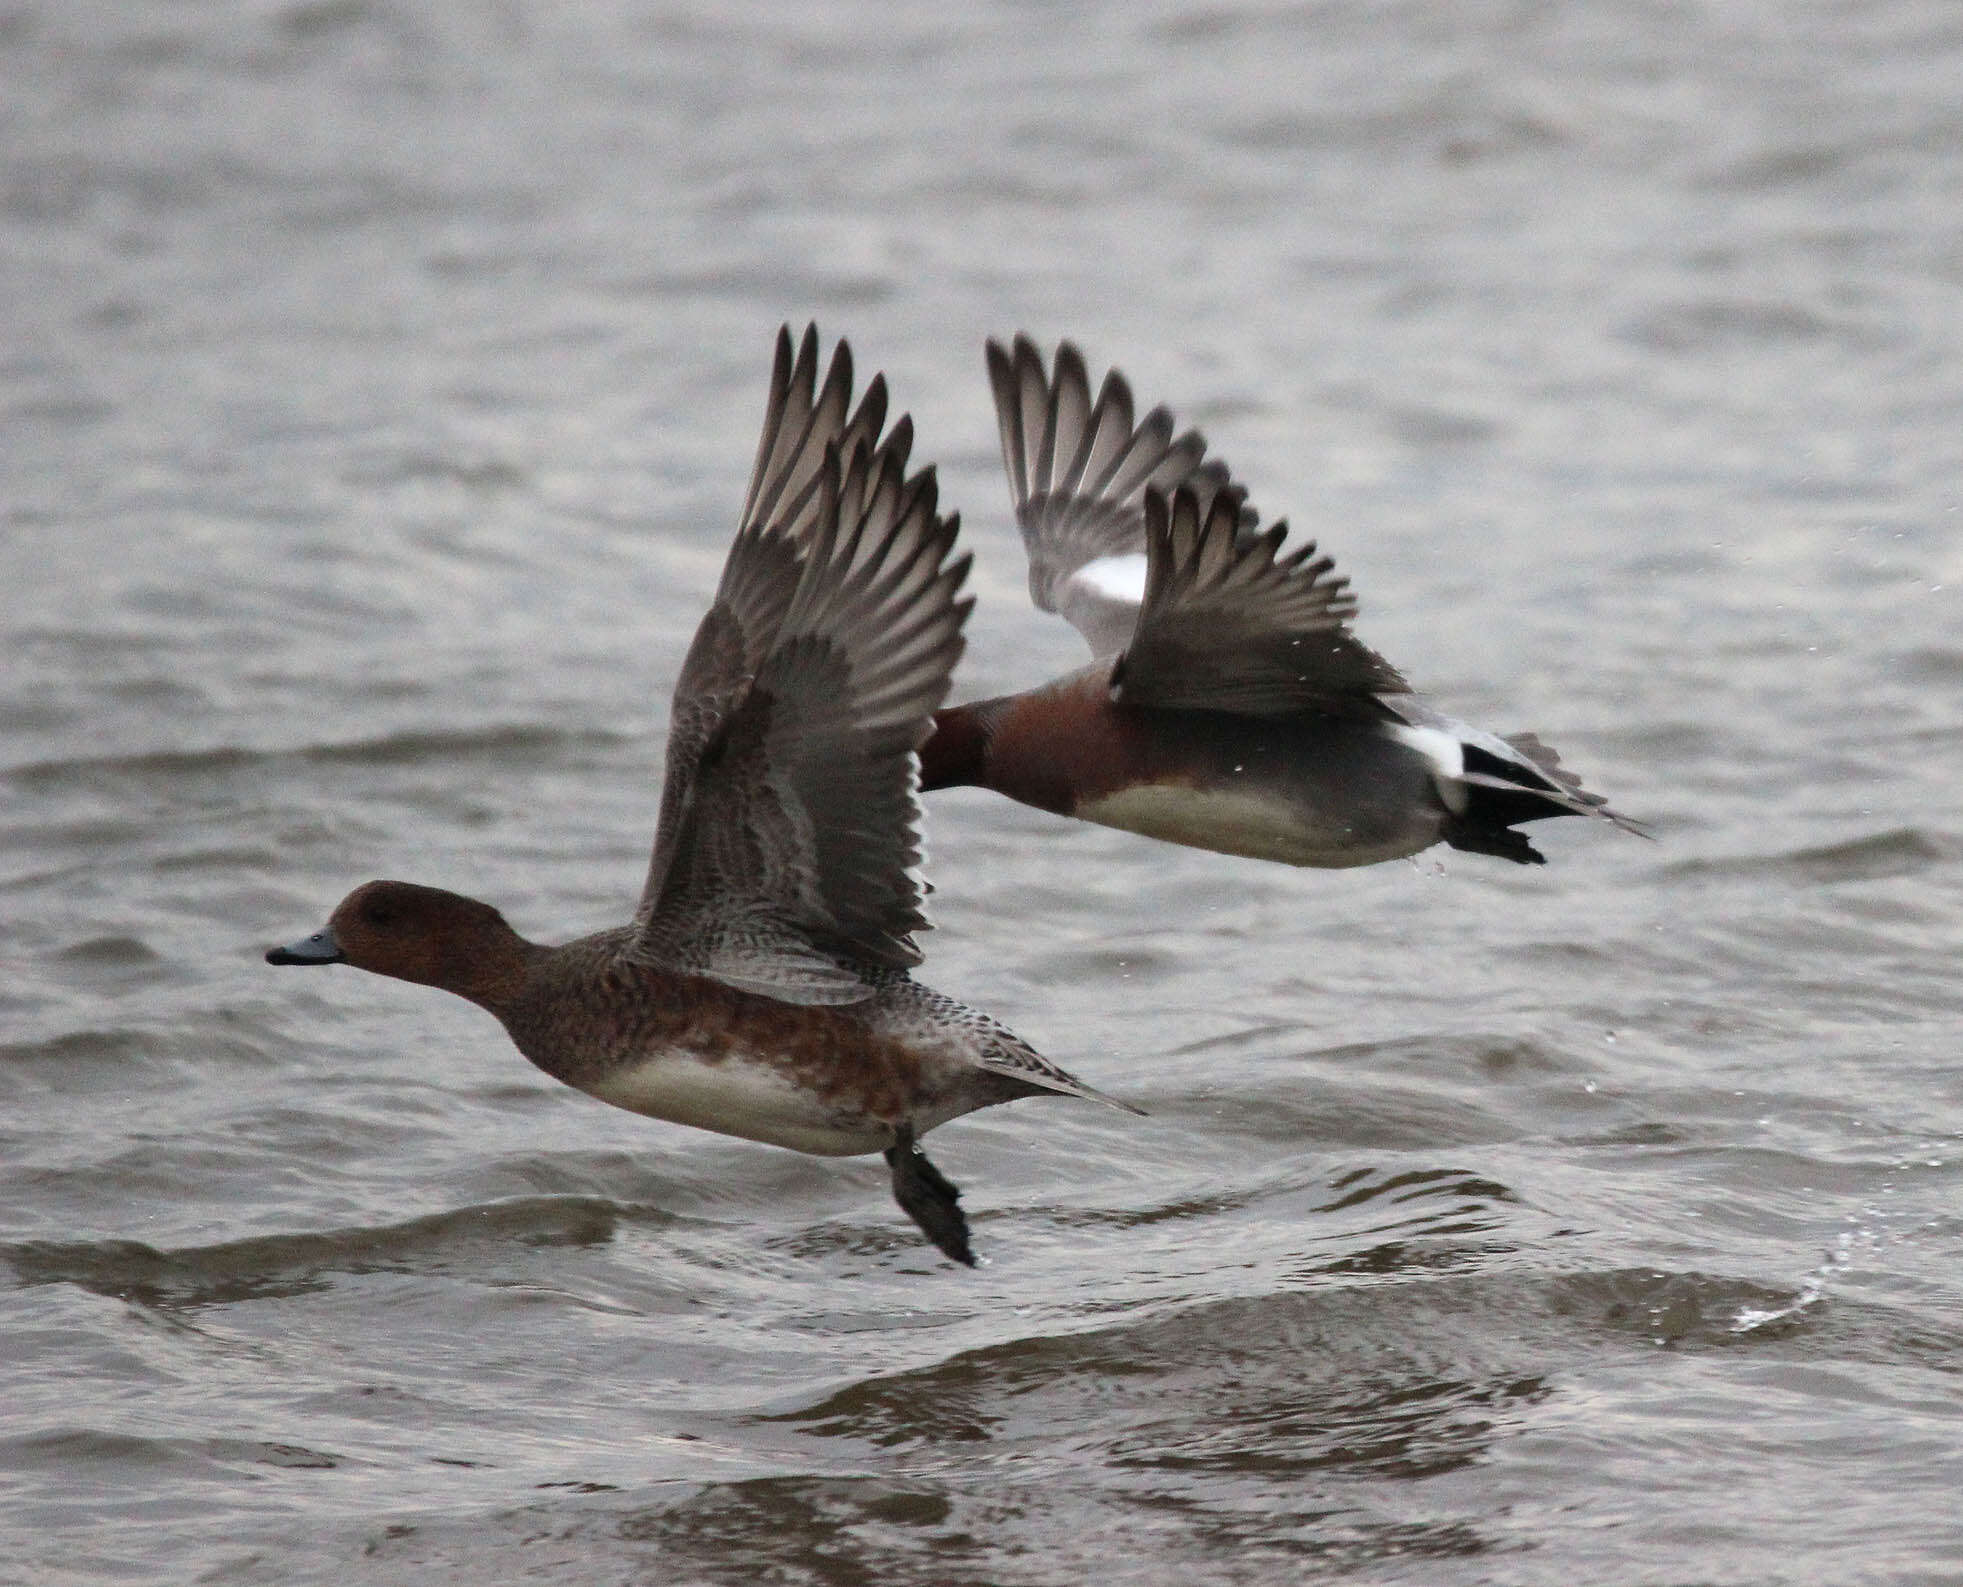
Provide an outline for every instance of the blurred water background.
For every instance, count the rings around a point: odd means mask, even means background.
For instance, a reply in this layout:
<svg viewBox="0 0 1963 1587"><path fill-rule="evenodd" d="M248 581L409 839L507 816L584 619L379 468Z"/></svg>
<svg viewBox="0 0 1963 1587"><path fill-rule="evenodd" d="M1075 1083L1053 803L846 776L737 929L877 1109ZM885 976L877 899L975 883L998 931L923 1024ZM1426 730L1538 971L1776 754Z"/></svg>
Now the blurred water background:
<svg viewBox="0 0 1963 1587"><path fill-rule="evenodd" d="M1963 1097L1955 987L1962 922L1963 13L1948 3L1533 3L685 6L609 0L14 0L0 6L0 970L0 1580L25 1583L1938 1583L1963 1578ZM938 923L924 974L1151 1116L1027 1102L936 1135L989 1264L957 1272L903 1222L876 1161L821 1161L648 1122L554 1087L466 1004L352 972L272 972L259 959L368 876L410 876L487 897L544 941L626 919L652 837L669 690L734 528L777 324L813 318L888 375L978 559L962 698L1017 689L1079 662L1075 633L1028 608L980 358L986 335L1069 336L1175 410L1355 580L1363 632L1443 708L1498 730L1537 729L1661 841L1568 822L1540 828L1545 870L1457 854L1348 873L1292 872L1073 825L967 790L929 811Z"/></svg>

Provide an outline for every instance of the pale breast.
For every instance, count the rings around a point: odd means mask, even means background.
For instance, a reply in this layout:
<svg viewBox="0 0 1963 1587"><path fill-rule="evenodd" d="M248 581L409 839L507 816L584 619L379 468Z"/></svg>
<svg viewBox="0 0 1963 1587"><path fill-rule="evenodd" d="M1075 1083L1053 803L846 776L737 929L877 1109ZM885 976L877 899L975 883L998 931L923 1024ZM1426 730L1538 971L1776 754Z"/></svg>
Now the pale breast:
<svg viewBox="0 0 1963 1587"><path fill-rule="evenodd" d="M1298 802L1278 792L1254 786L1243 788L1200 788L1171 782L1136 785L1079 805L1074 813L1083 819L1175 843L1231 854L1309 867L1342 868L1371 864L1415 853L1437 840L1436 822L1398 823L1393 831L1363 832L1340 822L1319 822Z"/></svg>
<svg viewBox="0 0 1963 1587"><path fill-rule="evenodd" d="M579 1083L579 1088L609 1104L654 1118L818 1155L854 1155L883 1150L894 1140L890 1127L865 1114L855 1114L802 1085L779 1064L737 1052L711 1062L679 1052L643 1058Z"/></svg>

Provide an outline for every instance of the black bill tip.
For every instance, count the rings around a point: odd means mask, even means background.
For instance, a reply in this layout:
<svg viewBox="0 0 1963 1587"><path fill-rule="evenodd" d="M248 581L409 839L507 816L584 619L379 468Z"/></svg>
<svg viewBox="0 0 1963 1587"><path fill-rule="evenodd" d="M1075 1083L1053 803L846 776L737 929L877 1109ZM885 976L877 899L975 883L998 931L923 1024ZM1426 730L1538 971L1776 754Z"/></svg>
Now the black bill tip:
<svg viewBox="0 0 1963 1587"><path fill-rule="evenodd" d="M324 928L310 936L290 944L269 949L264 957L268 964L283 966L311 966L343 962L345 958L331 930Z"/></svg>

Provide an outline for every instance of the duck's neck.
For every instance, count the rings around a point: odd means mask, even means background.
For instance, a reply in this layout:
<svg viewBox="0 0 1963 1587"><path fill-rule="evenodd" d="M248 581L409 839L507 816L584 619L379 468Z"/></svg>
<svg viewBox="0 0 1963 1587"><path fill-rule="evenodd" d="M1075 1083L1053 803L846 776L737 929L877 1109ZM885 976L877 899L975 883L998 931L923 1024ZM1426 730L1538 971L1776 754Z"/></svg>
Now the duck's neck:
<svg viewBox="0 0 1963 1587"><path fill-rule="evenodd" d="M986 784L989 748L997 719L1010 700L1004 697L945 708L935 713L933 734L920 750L922 791Z"/></svg>
<svg viewBox="0 0 1963 1587"><path fill-rule="evenodd" d="M534 966L549 950L522 937L497 916L493 925L444 944L440 958L427 976L411 976L472 1002L505 1021L527 992Z"/></svg>

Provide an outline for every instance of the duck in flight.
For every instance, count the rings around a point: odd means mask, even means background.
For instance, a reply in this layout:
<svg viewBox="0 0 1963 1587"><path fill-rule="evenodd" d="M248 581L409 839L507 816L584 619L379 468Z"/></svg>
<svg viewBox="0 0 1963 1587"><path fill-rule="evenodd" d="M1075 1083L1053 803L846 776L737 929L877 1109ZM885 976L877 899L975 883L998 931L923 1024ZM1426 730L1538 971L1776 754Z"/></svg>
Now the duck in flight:
<svg viewBox="0 0 1963 1587"><path fill-rule="evenodd" d="M959 597L969 558L952 558L958 518L939 516L932 469L906 474L912 431L905 415L885 431L886 383L877 375L853 410L851 353L839 342L821 385L815 327L794 352L788 327L779 334L765 425L745 506L716 596L685 657L673 702L663 797L650 870L634 922L554 947L527 942L489 904L417 883L374 880L352 891L320 932L265 955L275 965L345 964L456 993L497 1017L523 1055L548 1074L605 1102L661 1119L825 1156L884 1152L897 1202L948 1257L974 1263L958 1192L918 1148L919 1136L969 1111L1030 1096L1064 1094L1120 1104L1076 1080L995 1021L912 980L923 916L917 750L947 693L972 598Z"/></svg>
<svg viewBox="0 0 1963 1587"><path fill-rule="evenodd" d="M1283 522L1264 530L1228 470L1160 406L1135 423L1133 396L1122 374L1110 371L1093 399L1084 357L1066 341L1048 369L1035 343L1020 335L1008 349L991 340L986 351L1006 468L1037 607L1064 616L1090 643L1091 665L1023 693L940 709L922 755L924 789L978 784L1044 810L1195 847L1302 866L1345 868L1411 855L1437 843L1524 863L1545 863L1519 825L1572 814L1643 832L1582 784L1534 734L1497 736L1435 712L1416 698L1398 671L1352 634L1349 584L1310 541L1289 548Z"/></svg>

